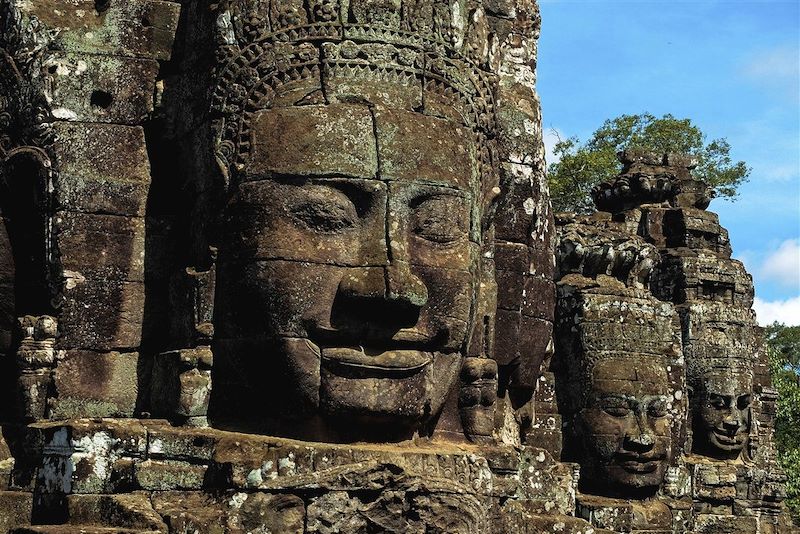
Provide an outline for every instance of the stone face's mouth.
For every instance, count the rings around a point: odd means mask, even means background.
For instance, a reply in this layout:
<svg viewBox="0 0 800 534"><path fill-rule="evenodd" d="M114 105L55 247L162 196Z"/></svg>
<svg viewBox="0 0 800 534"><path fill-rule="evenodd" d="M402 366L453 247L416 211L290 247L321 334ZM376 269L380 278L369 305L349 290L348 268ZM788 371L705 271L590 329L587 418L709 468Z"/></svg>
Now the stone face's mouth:
<svg viewBox="0 0 800 534"><path fill-rule="evenodd" d="M626 471L634 473L651 473L657 470L660 462L656 461L645 462L635 461L627 461L620 464Z"/></svg>
<svg viewBox="0 0 800 534"><path fill-rule="evenodd" d="M410 372L419 371L426 367L433 361L432 353L415 350L389 350L371 349L363 347L322 347L321 352L322 366L331 365L358 370L382 371L387 373L398 372L405 374Z"/></svg>
<svg viewBox="0 0 800 534"><path fill-rule="evenodd" d="M411 349L435 347L440 343L442 338L446 336L446 332L429 333L423 328L418 327L386 330L381 330L378 326L371 329L364 325L363 331L358 331L352 328L332 328L315 324L306 326L313 341L320 346L339 347L349 347L357 350L362 349L370 353L367 347L374 347L383 346L386 351L390 347L394 349ZM373 352L377 352L378 348L373 348ZM364 343L358 346L354 343Z"/></svg>
<svg viewBox="0 0 800 534"><path fill-rule="evenodd" d="M713 432L714 437L718 444L723 446L734 447L742 445L744 440L740 432L738 432L732 435L726 432L722 431L718 429L714 429Z"/></svg>
<svg viewBox="0 0 800 534"><path fill-rule="evenodd" d="M618 457L618 462L620 466L628 472L645 474L655 472L659 467L665 457L664 455L651 455L623 454Z"/></svg>

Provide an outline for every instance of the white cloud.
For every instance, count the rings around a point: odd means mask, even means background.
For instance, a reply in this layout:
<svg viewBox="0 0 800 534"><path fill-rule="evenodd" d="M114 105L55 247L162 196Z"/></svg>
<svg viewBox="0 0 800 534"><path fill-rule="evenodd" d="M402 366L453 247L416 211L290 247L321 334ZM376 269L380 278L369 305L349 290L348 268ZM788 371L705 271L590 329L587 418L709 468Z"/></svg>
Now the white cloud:
<svg viewBox="0 0 800 534"><path fill-rule="evenodd" d="M783 91L788 95L795 99L800 81L800 48L795 44L778 46L764 50L750 56L742 68L742 74L759 85L776 88Z"/></svg>
<svg viewBox="0 0 800 534"><path fill-rule="evenodd" d="M760 279L771 280L776 282L782 285L796 288L800 291L800 240L796 239L790 239L782 242L777 249L766 257L761 266L758 273Z"/></svg>
<svg viewBox="0 0 800 534"><path fill-rule="evenodd" d="M776 164L764 166L757 169L754 164L754 169L756 169L758 176L769 182L791 182L798 179L797 178L800 174L800 166L796 163L789 164Z"/></svg>
<svg viewBox="0 0 800 534"><path fill-rule="evenodd" d="M769 325L776 321L791 326L795 326L800 325L800 295L786 300L772 301L765 301L757 297L755 298L753 306L756 312L759 324L763 326Z"/></svg>
<svg viewBox="0 0 800 534"><path fill-rule="evenodd" d="M554 153L553 150L556 144L565 138L561 131L553 127L544 128L543 136L543 140L545 147L546 162L548 166L553 163L557 163L559 160Z"/></svg>
<svg viewBox="0 0 800 534"><path fill-rule="evenodd" d="M787 44L762 51L750 57L748 62L744 65L744 73L752 78L763 79L763 77L782 78L795 78L800 76L800 65L797 60L800 60L800 52L796 45L787 46Z"/></svg>

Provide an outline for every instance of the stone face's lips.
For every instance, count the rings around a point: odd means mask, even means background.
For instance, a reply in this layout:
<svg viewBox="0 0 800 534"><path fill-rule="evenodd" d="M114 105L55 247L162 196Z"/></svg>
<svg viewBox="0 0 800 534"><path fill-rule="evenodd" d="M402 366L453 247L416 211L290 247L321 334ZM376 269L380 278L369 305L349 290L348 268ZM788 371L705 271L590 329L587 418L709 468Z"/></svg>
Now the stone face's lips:
<svg viewBox="0 0 800 534"><path fill-rule="evenodd" d="M622 454L617 457L618 464L627 471L637 473L650 473L656 471L661 463L667 457L662 454L644 454L640 455L634 454Z"/></svg>
<svg viewBox="0 0 800 534"><path fill-rule="evenodd" d="M713 432L717 441L722 445L731 446L741 445L744 441L742 436L739 433L732 435L726 433L715 429Z"/></svg>
<svg viewBox="0 0 800 534"><path fill-rule="evenodd" d="M359 347L354 348L346 347L336 347L334 348L322 348L321 353L323 363L332 362L343 366L365 369L382 370L411 371L423 369L433 361L430 353L414 350L398 350L372 351Z"/></svg>
<svg viewBox="0 0 800 534"><path fill-rule="evenodd" d="M639 473L650 473L655 471L659 468L660 461L646 461L648 462L633 460L631 461L625 461L620 464L624 469L630 472Z"/></svg>
<svg viewBox="0 0 800 534"><path fill-rule="evenodd" d="M443 333L439 332L430 333L423 329L417 327L400 329L390 336L384 335L377 335L373 337L369 337L370 332L355 332L350 329L342 329L312 324L307 327L311 336L317 344L334 346L341 343L344 347L356 340L363 340L366 344L387 342L397 346L403 345L417 347L426 346L436 342L438 338L442 337ZM353 350L358 350L362 347L352 346Z"/></svg>

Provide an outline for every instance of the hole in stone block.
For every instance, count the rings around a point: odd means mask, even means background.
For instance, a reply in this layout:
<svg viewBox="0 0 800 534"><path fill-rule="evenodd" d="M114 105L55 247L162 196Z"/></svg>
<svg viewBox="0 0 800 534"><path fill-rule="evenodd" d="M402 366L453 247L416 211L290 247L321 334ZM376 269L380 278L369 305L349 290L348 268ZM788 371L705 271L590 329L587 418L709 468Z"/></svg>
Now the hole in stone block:
<svg viewBox="0 0 800 534"><path fill-rule="evenodd" d="M94 90L91 94L90 98L90 102L93 107L98 107L104 109L108 109L111 105L113 101L113 98L111 94L105 91L99 90Z"/></svg>
<svg viewBox="0 0 800 534"><path fill-rule="evenodd" d="M152 26L152 23L147 15L146 15L142 17L141 22L141 23L144 28L148 28Z"/></svg>
<svg viewBox="0 0 800 534"><path fill-rule="evenodd" d="M101 13L108 9L110 5L110 0L95 0L95 10L99 13Z"/></svg>

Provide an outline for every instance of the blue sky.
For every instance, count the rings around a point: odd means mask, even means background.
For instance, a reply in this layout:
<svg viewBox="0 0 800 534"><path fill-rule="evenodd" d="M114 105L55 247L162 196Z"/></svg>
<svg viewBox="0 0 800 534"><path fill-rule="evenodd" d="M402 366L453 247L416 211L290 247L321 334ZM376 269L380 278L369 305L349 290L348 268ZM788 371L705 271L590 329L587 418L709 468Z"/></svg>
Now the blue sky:
<svg viewBox="0 0 800 534"><path fill-rule="evenodd" d="M729 230L735 257L741 259L755 279L758 320L763 324L776 320L800 325L800 1L739 1L735 0L647 1L540 0L543 21L538 60L538 89L542 99L546 144L551 147L557 135L585 139L607 118L647 111L659 116L669 112L679 118L689 118L707 134L709 140L723 136L732 144L732 158L746 161L753 169L749 183L741 187L738 201L713 200L710 209L719 213L722 224Z"/></svg>

